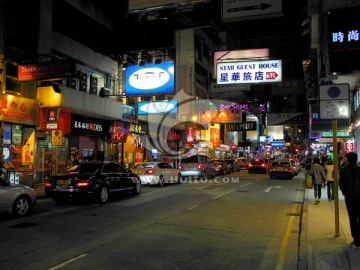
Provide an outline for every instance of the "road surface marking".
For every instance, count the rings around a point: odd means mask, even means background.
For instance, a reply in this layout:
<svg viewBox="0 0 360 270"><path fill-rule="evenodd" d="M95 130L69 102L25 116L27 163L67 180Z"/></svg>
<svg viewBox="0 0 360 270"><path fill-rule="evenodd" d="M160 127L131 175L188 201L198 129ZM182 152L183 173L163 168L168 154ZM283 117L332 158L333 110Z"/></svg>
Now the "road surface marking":
<svg viewBox="0 0 360 270"><path fill-rule="evenodd" d="M86 256L88 256L88 254L82 254L78 256L68 260L56 266L50 268L47 270L55 270L63 267L68 264L80 259Z"/></svg>
<svg viewBox="0 0 360 270"><path fill-rule="evenodd" d="M229 193L233 191L234 190L230 190L226 192L217 196L212 198L212 199L216 199Z"/></svg>
<svg viewBox="0 0 360 270"><path fill-rule="evenodd" d="M198 205L194 205L194 206L188 208L188 210L191 210L197 207L198 207Z"/></svg>
<svg viewBox="0 0 360 270"><path fill-rule="evenodd" d="M295 216L290 216L289 221L287 227L287 229L283 238L280 250L277 261L276 270L282 270L284 265L285 257L287 246L288 241L291 230ZM298 201L300 196L301 188L303 185L303 180L301 180L297 194L296 198L296 202ZM299 204L295 203L293 207L293 209L291 213L296 213L297 207L298 205Z"/></svg>
<svg viewBox="0 0 360 270"><path fill-rule="evenodd" d="M264 190L264 192L271 192L269 191L273 188L281 188L281 186L270 186L270 187Z"/></svg>

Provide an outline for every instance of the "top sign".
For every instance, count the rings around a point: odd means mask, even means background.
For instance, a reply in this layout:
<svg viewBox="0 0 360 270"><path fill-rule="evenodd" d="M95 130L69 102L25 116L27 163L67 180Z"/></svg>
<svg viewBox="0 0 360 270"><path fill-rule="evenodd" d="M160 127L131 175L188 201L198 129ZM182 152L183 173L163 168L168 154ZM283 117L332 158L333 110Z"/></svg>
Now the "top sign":
<svg viewBox="0 0 360 270"><path fill-rule="evenodd" d="M278 82L282 81L282 60L269 60L267 61L245 62L219 63L217 65L217 84L232 84L270 82Z"/></svg>
<svg viewBox="0 0 360 270"><path fill-rule="evenodd" d="M225 22L245 20L250 20L255 18L253 17L260 18L264 18L277 17L282 16L282 0L269 0L265 1L255 0L240 1L240 0L236 1L232 0L222 0L222 20Z"/></svg>
<svg viewBox="0 0 360 270"><path fill-rule="evenodd" d="M348 100L349 98L349 84L338 84L334 85L320 85L319 89L320 99L321 100Z"/></svg>

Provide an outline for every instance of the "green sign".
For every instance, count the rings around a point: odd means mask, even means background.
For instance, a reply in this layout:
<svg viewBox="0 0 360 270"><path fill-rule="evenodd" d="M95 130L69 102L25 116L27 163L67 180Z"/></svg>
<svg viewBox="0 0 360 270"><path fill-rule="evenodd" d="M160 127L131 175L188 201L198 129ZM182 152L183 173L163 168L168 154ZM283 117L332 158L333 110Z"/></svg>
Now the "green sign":
<svg viewBox="0 0 360 270"><path fill-rule="evenodd" d="M340 138L350 138L350 132L344 131L337 131L337 137ZM331 131L327 131L325 132L321 132L321 137L324 138L333 138L333 132Z"/></svg>

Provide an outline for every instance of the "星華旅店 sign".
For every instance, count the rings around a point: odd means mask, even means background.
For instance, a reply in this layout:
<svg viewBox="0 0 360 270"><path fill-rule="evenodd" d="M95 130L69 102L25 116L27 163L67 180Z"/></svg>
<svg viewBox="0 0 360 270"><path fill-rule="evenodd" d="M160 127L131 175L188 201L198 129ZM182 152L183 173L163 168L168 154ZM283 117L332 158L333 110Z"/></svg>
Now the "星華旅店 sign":
<svg viewBox="0 0 360 270"><path fill-rule="evenodd" d="M217 84L230 84L253 83L259 83L278 82L282 81L282 60L265 60L267 61L243 62L235 62L217 63Z"/></svg>

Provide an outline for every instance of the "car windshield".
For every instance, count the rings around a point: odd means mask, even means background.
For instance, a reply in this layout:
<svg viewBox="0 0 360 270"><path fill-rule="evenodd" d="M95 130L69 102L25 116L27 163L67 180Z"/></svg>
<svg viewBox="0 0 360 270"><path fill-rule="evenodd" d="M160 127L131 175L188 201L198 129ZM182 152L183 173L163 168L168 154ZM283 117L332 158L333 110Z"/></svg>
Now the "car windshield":
<svg viewBox="0 0 360 270"><path fill-rule="evenodd" d="M198 163L198 157L196 156L191 156L193 157L182 158L181 163Z"/></svg>
<svg viewBox="0 0 360 270"><path fill-rule="evenodd" d="M145 168L143 169L152 168L156 165L153 163L140 163L142 164L138 164L133 167L133 169L142 169Z"/></svg>
<svg viewBox="0 0 360 270"><path fill-rule="evenodd" d="M272 166L288 166L289 164L289 162L287 161L273 161L272 164Z"/></svg>
<svg viewBox="0 0 360 270"><path fill-rule="evenodd" d="M265 162L261 160L254 160L250 162L252 163L250 164L255 165L260 165Z"/></svg>
<svg viewBox="0 0 360 270"><path fill-rule="evenodd" d="M101 163L84 163L80 165L79 174L85 174L87 173L94 174L100 170L101 170L103 164Z"/></svg>

